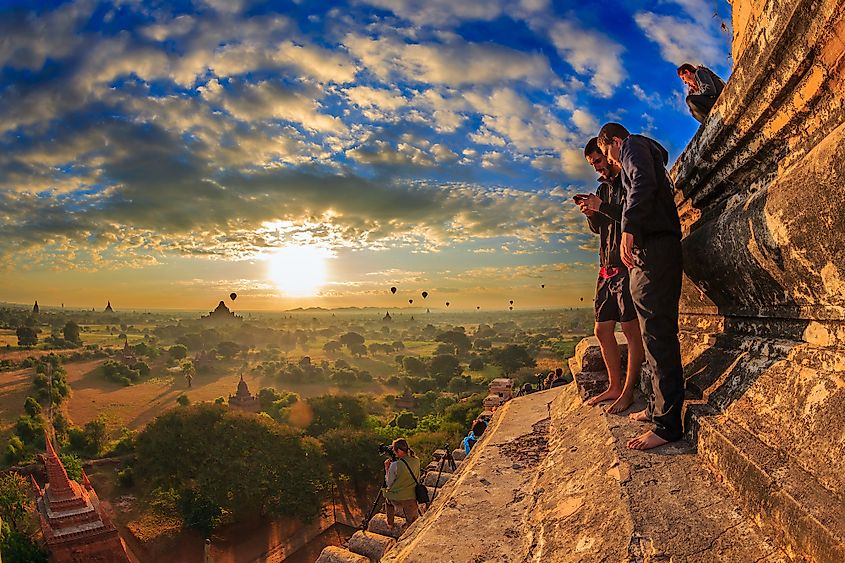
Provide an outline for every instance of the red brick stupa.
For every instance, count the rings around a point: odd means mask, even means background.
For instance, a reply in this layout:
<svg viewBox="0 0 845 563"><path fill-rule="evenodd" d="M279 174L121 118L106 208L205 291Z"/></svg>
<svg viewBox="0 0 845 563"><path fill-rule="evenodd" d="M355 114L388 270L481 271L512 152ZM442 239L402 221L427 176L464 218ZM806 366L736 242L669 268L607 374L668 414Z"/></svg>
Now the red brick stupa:
<svg viewBox="0 0 845 563"><path fill-rule="evenodd" d="M130 561L119 533L101 506L97 495L83 469L83 485L69 478L47 435L47 451L44 458L48 481L43 490L32 480L42 532L53 561L57 563L126 563Z"/></svg>

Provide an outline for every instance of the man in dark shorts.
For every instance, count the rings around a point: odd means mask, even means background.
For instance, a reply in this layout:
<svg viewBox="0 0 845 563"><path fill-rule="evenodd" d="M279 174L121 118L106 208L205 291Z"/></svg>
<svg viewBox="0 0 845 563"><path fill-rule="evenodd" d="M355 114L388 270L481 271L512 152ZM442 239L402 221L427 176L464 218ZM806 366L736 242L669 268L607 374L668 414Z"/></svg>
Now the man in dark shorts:
<svg viewBox="0 0 845 563"><path fill-rule="evenodd" d="M674 199L674 187L665 167L668 162L668 152L657 142L641 135L632 135L618 122L603 125L598 137L599 146L609 162L621 168L622 182L626 195L621 224L620 256L629 269L631 292L640 322L646 357L652 372L652 395L646 410L630 415L632 419L645 422L651 420L656 427L628 441L628 448L646 450L677 440L683 436L682 415L685 382L680 352L678 319L682 276L681 227Z"/></svg>
<svg viewBox="0 0 845 563"><path fill-rule="evenodd" d="M596 194L578 198L577 202L582 213L586 216L591 230L600 236L600 266L595 299L595 334L599 342L609 378L609 386L607 390L586 402L591 406L610 400L614 402L605 410L610 413L620 413L629 408L633 401L633 394L638 378L644 355L639 323L630 292L628 270L621 260L619 249L621 234L621 219L625 196L618 167L610 164L599 149L596 137L587 142L584 152L587 160L600 176L601 183ZM628 362L624 387L621 378L621 359L615 335L616 322L620 322L628 343Z"/></svg>

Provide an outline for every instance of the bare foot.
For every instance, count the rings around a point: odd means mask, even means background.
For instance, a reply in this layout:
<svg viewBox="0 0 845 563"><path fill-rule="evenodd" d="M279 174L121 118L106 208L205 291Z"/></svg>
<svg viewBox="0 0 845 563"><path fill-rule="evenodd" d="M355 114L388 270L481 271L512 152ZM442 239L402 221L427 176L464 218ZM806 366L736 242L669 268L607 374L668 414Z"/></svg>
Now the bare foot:
<svg viewBox="0 0 845 563"><path fill-rule="evenodd" d="M627 444L628 449L642 450L646 450L658 447L666 444L669 442L659 436L652 431L648 431L631 440Z"/></svg>
<svg viewBox="0 0 845 563"><path fill-rule="evenodd" d="M614 400L618 398L621 392L620 390L613 389L609 389L585 402L589 406L594 406L601 402L609 400Z"/></svg>
<svg viewBox="0 0 845 563"><path fill-rule="evenodd" d="M649 415L647 409L642 409L644 410L629 414L629 419L639 422L648 422L651 420Z"/></svg>
<svg viewBox="0 0 845 563"><path fill-rule="evenodd" d="M633 402L633 397L629 396L621 395L617 400L604 410L609 414L617 414L622 413L630 407Z"/></svg>

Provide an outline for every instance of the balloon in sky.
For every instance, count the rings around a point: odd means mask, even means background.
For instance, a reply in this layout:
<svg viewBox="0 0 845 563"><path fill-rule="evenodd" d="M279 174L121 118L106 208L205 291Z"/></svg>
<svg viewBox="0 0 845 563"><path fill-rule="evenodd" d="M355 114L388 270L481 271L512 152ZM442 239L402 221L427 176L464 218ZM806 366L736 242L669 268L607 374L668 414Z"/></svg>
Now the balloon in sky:
<svg viewBox="0 0 845 563"><path fill-rule="evenodd" d="M584 299L583 296L582 298L581 296L580 301L582 301L583 303Z"/></svg>
<svg viewBox="0 0 845 563"><path fill-rule="evenodd" d="M509 306L509 310L513 310L513 306Z"/></svg>
<svg viewBox="0 0 845 563"><path fill-rule="evenodd" d="M410 305L411 304L413 303L413 299L409 299L408 301Z"/></svg>
<svg viewBox="0 0 845 563"><path fill-rule="evenodd" d="M233 292L232 294L231 292L229 296L232 301L233 301L237 298L237 294Z"/></svg>
<svg viewBox="0 0 845 563"><path fill-rule="evenodd" d="M446 301L445 303L446 307L449 307L450 303L451 302Z"/></svg>
<svg viewBox="0 0 845 563"><path fill-rule="evenodd" d="M480 306L477 306L476 309L479 310L480 310Z"/></svg>
<svg viewBox="0 0 845 563"><path fill-rule="evenodd" d="M513 305L514 301L512 300L510 300L509 303L511 305Z"/></svg>
<svg viewBox="0 0 845 563"><path fill-rule="evenodd" d="M545 284L541 284L541 288L545 288Z"/></svg>
<svg viewBox="0 0 845 563"><path fill-rule="evenodd" d="M428 294L428 292L427 291L423 291L421 294L424 299L427 298Z"/></svg>
<svg viewBox="0 0 845 563"><path fill-rule="evenodd" d="M394 286L395 287L391 287L390 290L392 294L395 294L397 290L398 289Z"/></svg>

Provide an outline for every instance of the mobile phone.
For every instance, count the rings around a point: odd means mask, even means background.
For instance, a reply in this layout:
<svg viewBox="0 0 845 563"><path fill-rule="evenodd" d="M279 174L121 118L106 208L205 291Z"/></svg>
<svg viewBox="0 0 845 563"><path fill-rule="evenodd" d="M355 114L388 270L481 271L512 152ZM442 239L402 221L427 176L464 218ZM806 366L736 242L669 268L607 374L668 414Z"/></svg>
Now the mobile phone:
<svg viewBox="0 0 845 563"><path fill-rule="evenodd" d="M589 196L588 194L577 194L573 196L573 200L577 203L590 197Z"/></svg>

